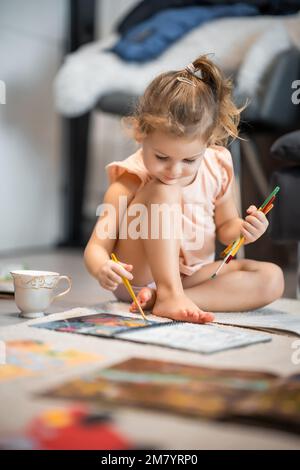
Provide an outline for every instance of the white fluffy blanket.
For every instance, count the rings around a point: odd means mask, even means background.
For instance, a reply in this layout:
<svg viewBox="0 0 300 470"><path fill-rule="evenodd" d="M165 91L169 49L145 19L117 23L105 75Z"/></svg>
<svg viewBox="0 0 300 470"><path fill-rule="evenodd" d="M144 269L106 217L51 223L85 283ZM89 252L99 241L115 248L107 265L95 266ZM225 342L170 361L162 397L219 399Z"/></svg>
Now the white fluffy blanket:
<svg viewBox="0 0 300 470"><path fill-rule="evenodd" d="M265 69L277 54L287 49L293 44L300 48L300 14L282 17L262 16L258 17L232 18L226 18L211 22L193 30L169 48L158 59L142 64L126 63L113 53L103 51L113 44L119 37L113 34L106 39L83 46L77 51L67 56L56 78L54 86L55 101L57 110L64 115L72 117L81 115L94 107L100 96L109 92L122 91L137 94L142 94L146 86L157 74L167 70L176 70L182 68L201 54L208 53L215 53L214 60L228 73L237 73L237 87L250 96L254 93L256 87Z"/></svg>

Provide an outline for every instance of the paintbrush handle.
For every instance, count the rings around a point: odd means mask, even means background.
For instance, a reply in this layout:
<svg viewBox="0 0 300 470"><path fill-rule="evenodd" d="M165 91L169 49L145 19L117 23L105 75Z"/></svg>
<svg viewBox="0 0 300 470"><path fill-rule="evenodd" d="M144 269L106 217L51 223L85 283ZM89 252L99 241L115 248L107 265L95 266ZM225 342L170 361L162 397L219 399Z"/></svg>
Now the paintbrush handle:
<svg viewBox="0 0 300 470"><path fill-rule="evenodd" d="M121 276L123 282L127 290L131 296L133 301L134 301L138 308L142 316L145 321L148 321L138 301L130 283L128 279L123 276ZM111 259L115 262L120 264L119 260L117 258L114 253L111 253Z"/></svg>
<svg viewBox="0 0 300 470"><path fill-rule="evenodd" d="M217 270L210 278L214 278L222 268L224 264L228 264L231 260L237 253L240 248L243 244L245 240L244 236L240 236L240 237L228 245L221 253L221 256L225 258L222 263ZM266 215L271 211L274 206L273 202L275 201L276 193L280 190L280 186L276 186L274 190L271 193L265 200L258 210L263 212Z"/></svg>

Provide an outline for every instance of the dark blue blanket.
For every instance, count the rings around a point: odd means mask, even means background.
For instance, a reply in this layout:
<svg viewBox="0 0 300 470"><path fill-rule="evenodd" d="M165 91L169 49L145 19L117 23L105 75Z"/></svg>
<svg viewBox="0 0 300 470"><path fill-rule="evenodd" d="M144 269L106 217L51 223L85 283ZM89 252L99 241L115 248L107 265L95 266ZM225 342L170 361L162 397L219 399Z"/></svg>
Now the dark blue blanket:
<svg viewBox="0 0 300 470"><path fill-rule="evenodd" d="M125 61L144 62L148 61L157 57L167 49L172 44L192 29L204 23L218 18L238 16L251 16L259 14L259 10L254 6L241 3L231 5L224 5L204 7L189 7L177 9L168 9L156 14L149 19L141 23L134 27L123 36L111 50L117 54Z"/></svg>

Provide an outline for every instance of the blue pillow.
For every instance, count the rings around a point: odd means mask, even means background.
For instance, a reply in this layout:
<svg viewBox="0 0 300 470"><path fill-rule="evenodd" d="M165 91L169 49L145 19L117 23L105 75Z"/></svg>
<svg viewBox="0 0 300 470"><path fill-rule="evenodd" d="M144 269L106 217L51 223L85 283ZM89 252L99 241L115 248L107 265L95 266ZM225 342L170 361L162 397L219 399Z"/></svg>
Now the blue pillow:
<svg viewBox="0 0 300 470"><path fill-rule="evenodd" d="M241 3L231 5L223 5L204 7L190 7L164 10L129 30L117 43L111 50L126 61L145 62L157 57L169 47L173 43L194 28L205 22L218 18L236 16L250 16L259 14L259 10L254 6Z"/></svg>

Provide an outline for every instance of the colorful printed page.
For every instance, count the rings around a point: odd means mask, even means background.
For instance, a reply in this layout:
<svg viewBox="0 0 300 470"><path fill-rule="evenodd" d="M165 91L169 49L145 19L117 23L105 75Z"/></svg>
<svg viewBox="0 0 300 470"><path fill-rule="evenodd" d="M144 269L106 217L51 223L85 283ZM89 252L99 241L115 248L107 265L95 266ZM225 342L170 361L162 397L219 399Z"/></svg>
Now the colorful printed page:
<svg viewBox="0 0 300 470"><path fill-rule="evenodd" d="M140 358L133 358L107 368L68 382L42 395L49 397L88 400L101 404L135 406L178 413L179 414L232 421L253 422L257 425L265 425L300 433L300 375L296 375L285 378L267 372L210 368Z"/></svg>
<svg viewBox="0 0 300 470"><path fill-rule="evenodd" d="M233 403L239 398L244 397L253 392L267 390L277 377L273 374L251 371L232 370L208 368L162 361L137 358L132 358L105 369L99 370L93 374L70 381L44 394L49 397L89 400L102 403L137 406L176 412L176 413L214 418L224 417L229 413Z"/></svg>
<svg viewBox="0 0 300 470"><path fill-rule="evenodd" d="M133 448L133 446L116 428L107 415L103 415L90 412L84 407L78 407L55 408L47 410L30 422L27 427L18 434L0 436L0 449L9 450L121 450Z"/></svg>
<svg viewBox="0 0 300 470"><path fill-rule="evenodd" d="M285 430L300 433L300 375L294 375L283 379L279 379L273 386L259 393L251 394L235 404L234 410L234 414L246 421L256 422L258 421L281 428Z"/></svg>
<svg viewBox="0 0 300 470"><path fill-rule="evenodd" d="M172 324L162 325L158 328L149 328L141 330L137 330L119 334L118 337L127 340L152 344L191 351L206 354L210 354L230 349L247 346L253 344L271 341L270 335L246 331L241 329L236 329L210 324L201 325L189 323L179 323L175 322Z"/></svg>
<svg viewBox="0 0 300 470"><path fill-rule="evenodd" d="M43 323L36 324L32 325L33 327L44 328L57 331L64 332L81 334L97 336L114 337L123 332L135 329L143 329L152 326L159 326L160 322L146 322L141 318L117 315L110 313L98 313L98 314L69 318L69 319Z"/></svg>
<svg viewBox="0 0 300 470"><path fill-rule="evenodd" d="M0 365L0 382L10 380L21 377L33 375L51 370L56 370L65 366L75 366L84 363L92 362L101 360L101 356L95 354L85 353L77 350L69 349L59 350L47 344L40 341L30 340L22 341L10 341L6 343L6 357L5 364Z"/></svg>
<svg viewBox="0 0 300 470"><path fill-rule="evenodd" d="M65 320L56 321L31 325L34 327L45 328L57 331L89 335L110 337L132 341L163 346L208 354L230 349L249 345L261 342L266 342L271 340L270 335L245 331L240 329L235 329L212 324L208 325L202 325L171 321L162 323L160 322L145 323L142 318L135 318L106 313L98 313L98 314L72 318Z"/></svg>
<svg viewBox="0 0 300 470"><path fill-rule="evenodd" d="M273 330L284 331L300 335L300 315L293 313L288 313L273 309L267 308L259 309L254 311L231 313L221 312L215 313L215 322L222 324L245 327L255 328L265 330Z"/></svg>

